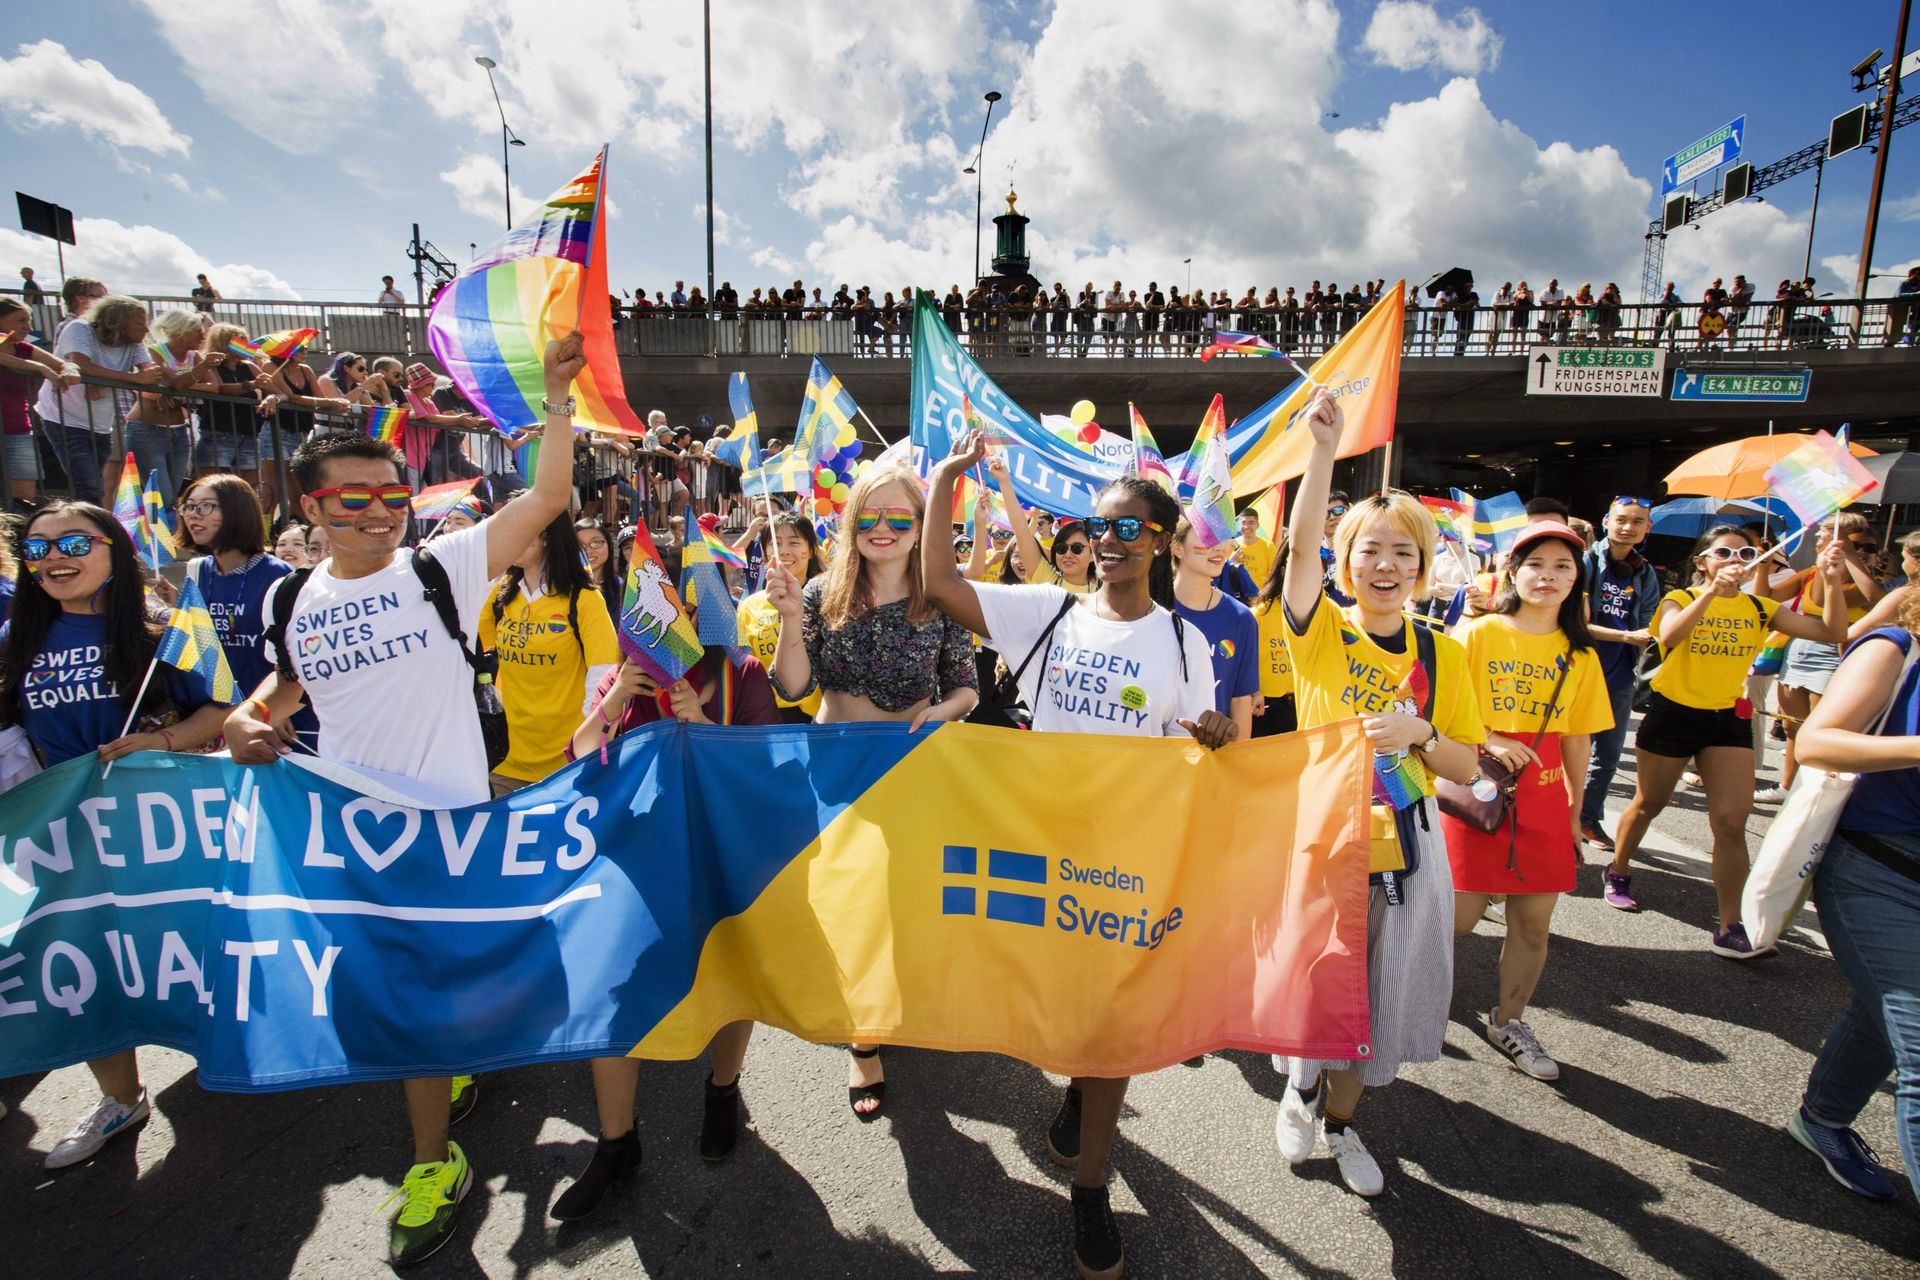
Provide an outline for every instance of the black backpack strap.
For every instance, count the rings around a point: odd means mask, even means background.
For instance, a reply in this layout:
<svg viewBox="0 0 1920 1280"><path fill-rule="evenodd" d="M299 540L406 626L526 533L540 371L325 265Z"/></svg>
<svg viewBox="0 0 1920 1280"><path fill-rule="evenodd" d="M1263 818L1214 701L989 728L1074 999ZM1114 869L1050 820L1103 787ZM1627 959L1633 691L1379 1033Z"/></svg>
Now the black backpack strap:
<svg viewBox="0 0 1920 1280"><path fill-rule="evenodd" d="M1181 673L1181 679L1183 686L1189 681L1188 665L1184 647L1184 625L1183 620L1177 610L1169 610L1172 619L1177 649L1179 654Z"/></svg>
<svg viewBox="0 0 1920 1280"><path fill-rule="evenodd" d="M453 598L450 579L445 568L425 546L415 548L411 553L411 564L423 587L426 599L432 604L449 636L454 638L462 656L476 672L482 670L483 663L469 647L467 636L461 626L456 603Z"/></svg>
<svg viewBox="0 0 1920 1280"><path fill-rule="evenodd" d="M272 596L271 615L263 635L273 643L278 674L283 681L297 683L297 677L293 670L286 641L286 633L298 598L312 572L312 568L299 568L286 575L276 587Z"/></svg>
<svg viewBox="0 0 1920 1280"><path fill-rule="evenodd" d="M1437 686L1437 675L1436 644L1431 627L1416 622L1413 626L1417 660L1427 675L1427 686L1420 717L1432 723L1432 712Z"/></svg>
<svg viewBox="0 0 1920 1280"><path fill-rule="evenodd" d="M1069 592L1061 607L1013 674L1012 683L1017 688L1024 672L1036 656L1048 643L1058 624L1076 604L1075 596Z"/></svg>
<svg viewBox="0 0 1920 1280"><path fill-rule="evenodd" d="M579 628L578 606L579 590L574 590L569 593L568 606L568 618L569 626L583 659L584 659L584 641Z"/></svg>

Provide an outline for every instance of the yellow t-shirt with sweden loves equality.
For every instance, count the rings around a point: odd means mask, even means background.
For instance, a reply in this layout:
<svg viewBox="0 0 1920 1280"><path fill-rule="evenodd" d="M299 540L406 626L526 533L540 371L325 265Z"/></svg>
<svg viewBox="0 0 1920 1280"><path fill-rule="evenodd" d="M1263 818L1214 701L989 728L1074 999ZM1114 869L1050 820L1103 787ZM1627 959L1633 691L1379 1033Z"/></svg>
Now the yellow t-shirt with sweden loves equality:
<svg viewBox="0 0 1920 1280"><path fill-rule="evenodd" d="M1358 621L1359 609L1338 610L1323 596L1304 631L1295 630L1291 619L1284 620L1292 665L1298 723L1304 729L1386 711L1411 710L1401 704L1412 697L1407 678L1418 662L1418 646L1411 619L1403 623L1404 653L1389 653L1368 636ZM1449 636L1434 632L1434 684L1430 719L1442 734L1460 743L1480 743L1486 735L1469 678L1465 649Z"/></svg>
<svg viewBox="0 0 1920 1280"><path fill-rule="evenodd" d="M1670 651L1651 679L1652 689L1675 703L1703 710L1730 709L1744 695L1747 673L1764 643L1779 602L1746 592L1730 597L1713 596L1706 612L1681 644ZM1652 629L1657 638L1663 615L1670 609L1687 609L1699 592L1678 589L1663 597L1656 611Z"/></svg>
<svg viewBox="0 0 1920 1280"><path fill-rule="evenodd" d="M771 672L781 628L781 615L764 590L745 597L737 608L737 627L738 643L748 648L767 671ZM817 715L822 699L821 691L816 689L796 704L774 695L777 705L782 708L797 707L809 717Z"/></svg>
<svg viewBox="0 0 1920 1280"><path fill-rule="evenodd" d="M497 583L482 606L479 634L481 647L495 649L499 658L497 688L508 715L510 752L493 772L526 782L543 779L566 763L565 746L583 718L588 667L618 664L621 654L604 596L593 588L580 591L575 607L580 635L577 642L570 626L567 596L546 593L530 601L523 586L506 605L496 626L492 604L501 587Z"/></svg>
<svg viewBox="0 0 1920 1280"><path fill-rule="evenodd" d="M1240 562L1257 589L1264 589L1272 570L1278 550L1273 542L1257 536L1242 543L1240 553Z"/></svg>
<svg viewBox="0 0 1920 1280"><path fill-rule="evenodd" d="M1061 573L1049 562L1042 562L1028 573L1026 583L1033 585L1048 585L1057 586L1077 595L1093 595L1099 590L1099 581L1090 572L1085 584L1077 586L1067 581Z"/></svg>
<svg viewBox="0 0 1920 1280"><path fill-rule="evenodd" d="M1540 731L1559 676L1559 661L1570 652L1566 638L1558 631L1539 635L1523 631L1504 615L1484 615L1465 623L1452 634L1464 646L1484 728L1528 743ZM1571 656L1571 664L1554 707L1549 733L1575 735L1600 733L1614 726L1611 704L1597 653L1590 648Z"/></svg>
<svg viewBox="0 0 1920 1280"><path fill-rule="evenodd" d="M1295 692L1291 658L1287 647L1283 605L1277 599L1262 606L1256 606L1254 610L1259 633L1260 651L1260 694L1270 700L1291 695Z"/></svg>

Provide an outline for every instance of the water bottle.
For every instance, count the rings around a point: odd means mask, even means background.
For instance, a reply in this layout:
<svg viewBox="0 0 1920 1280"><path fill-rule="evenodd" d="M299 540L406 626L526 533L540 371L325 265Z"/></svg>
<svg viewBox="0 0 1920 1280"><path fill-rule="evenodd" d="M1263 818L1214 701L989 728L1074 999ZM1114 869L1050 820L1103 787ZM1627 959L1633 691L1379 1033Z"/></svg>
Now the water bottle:
<svg viewBox="0 0 1920 1280"><path fill-rule="evenodd" d="M505 715L504 706L499 696L491 673L482 672L476 675L475 686L475 704L483 715Z"/></svg>

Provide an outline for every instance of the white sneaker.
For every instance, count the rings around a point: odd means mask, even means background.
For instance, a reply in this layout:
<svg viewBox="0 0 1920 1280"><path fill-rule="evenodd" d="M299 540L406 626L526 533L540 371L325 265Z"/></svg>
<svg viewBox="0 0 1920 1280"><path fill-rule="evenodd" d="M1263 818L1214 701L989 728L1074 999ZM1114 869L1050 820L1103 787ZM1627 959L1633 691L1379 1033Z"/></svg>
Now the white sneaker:
<svg viewBox="0 0 1920 1280"><path fill-rule="evenodd" d="M1780 804L1785 802L1788 797L1788 791L1776 785L1756 790L1754 797L1754 802L1760 804Z"/></svg>
<svg viewBox="0 0 1920 1280"><path fill-rule="evenodd" d="M1560 1073L1559 1066L1543 1049L1529 1025L1517 1018L1503 1025L1497 1023L1497 1008L1488 1012L1487 1035L1490 1042L1509 1056L1519 1068L1534 1078L1543 1081L1558 1080Z"/></svg>
<svg viewBox="0 0 1920 1280"><path fill-rule="evenodd" d="M1384 1179L1381 1169L1366 1148L1355 1130L1350 1125L1342 1131L1330 1131L1325 1134L1330 1149L1336 1158L1342 1177L1349 1189L1360 1195L1370 1197L1380 1195L1384 1189Z"/></svg>
<svg viewBox="0 0 1920 1280"><path fill-rule="evenodd" d="M77 1164L90 1158L115 1136L130 1131L151 1113L148 1096L144 1088L137 1102L129 1107L110 1096L103 1097L93 1111L56 1144L43 1162L47 1170L57 1170Z"/></svg>
<svg viewBox="0 0 1920 1280"><path fill-rule="evenodd" d="M1695 789L1700 789L1704 786L1701 776L1696 772L1690 770L1683 773L1682 781L1685 786Z"/></svg>
<svg viewBox="0 0 1920 1280"><path fill-rule="evenodd" d="M1294 1166L1306 1161L1312 1155L1319 1128L1318 1104L1320 1096L1317 1092L1310 1099L1289 1083L1278 1109L1275 1132L1277 1144L1282 1155Z"/></svg>
<svg viewBox="0 0 1920 1280"><path fill-rule="evenodd" d="M1489 901L1483 910L1482 918L1487 921L1504 927L1506 923L1506 909L1504 901Z"/></svg>

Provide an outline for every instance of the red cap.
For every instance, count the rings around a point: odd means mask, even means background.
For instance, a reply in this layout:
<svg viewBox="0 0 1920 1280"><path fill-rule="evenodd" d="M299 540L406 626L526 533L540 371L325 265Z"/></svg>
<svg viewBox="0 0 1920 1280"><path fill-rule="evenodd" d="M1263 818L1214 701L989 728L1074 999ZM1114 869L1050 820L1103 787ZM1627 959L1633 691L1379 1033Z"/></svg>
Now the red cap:
<svg viewBox="0 0 1920 1280"><path fill-rule="evenodd" d="M696 523L701 530L708 532L717 532L720 526L720 517L714 513L706 513L697 517Z"/></svg>
<svg viewBox="0 0 1920 1280"><path fill-rule="evenodd" d="M1509 559L1515 561L1523 558L1524 549L1533 543L1545 539L1552 539L1564 542L1579 556L1588 548L1586 542L1579 533L1564 523L1550 520L1543 520L1525 526L1518 534Z"/></svg>

